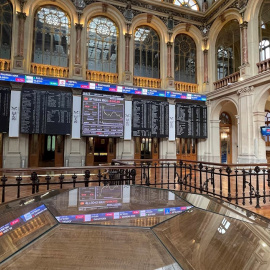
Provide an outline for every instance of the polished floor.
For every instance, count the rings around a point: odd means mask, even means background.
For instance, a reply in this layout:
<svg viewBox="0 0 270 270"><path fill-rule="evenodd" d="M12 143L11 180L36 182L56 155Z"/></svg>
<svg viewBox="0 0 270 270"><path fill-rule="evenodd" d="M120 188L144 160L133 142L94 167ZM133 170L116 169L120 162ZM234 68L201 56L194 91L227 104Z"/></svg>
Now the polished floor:
<svg viewBox="0 0 270 270"><path fill-rule="evenodd" d="M132 269L167 270L171 269L202 270L230 269L234 270L247 269L269 270L270 260L270 220L245 209L211 197L203 195L138 186L103 186L99 187L84 187L68 190L55 190L17 200L0 205L0 269L47 269Z"/></svg>

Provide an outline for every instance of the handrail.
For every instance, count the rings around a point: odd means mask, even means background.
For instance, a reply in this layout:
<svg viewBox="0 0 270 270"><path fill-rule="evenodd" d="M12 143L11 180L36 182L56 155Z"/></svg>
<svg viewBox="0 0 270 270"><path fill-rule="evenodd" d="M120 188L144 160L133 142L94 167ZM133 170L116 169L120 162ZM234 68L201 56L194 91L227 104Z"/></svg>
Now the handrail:
<svg viewBox="0 0 270 270"><path fill-rule="evenodd" d="M223 87L228 86L229 84L238 82L238 81L240 78L240 71L238 71L225 77L215 82L214 83L214 89L216 90Z"/></svg>

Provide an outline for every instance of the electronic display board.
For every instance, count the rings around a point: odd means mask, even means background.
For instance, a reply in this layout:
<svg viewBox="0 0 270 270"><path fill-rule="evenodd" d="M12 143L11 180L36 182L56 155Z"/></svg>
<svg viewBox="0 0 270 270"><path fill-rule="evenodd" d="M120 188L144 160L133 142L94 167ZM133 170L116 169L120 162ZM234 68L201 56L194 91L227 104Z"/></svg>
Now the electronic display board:
<svg viewBox="0 0 270 270"><path fill-rule="evenodd" d="M108 208L117 208L121 206L122 206L122 186L111 186L109 190L107 186L103 186L105 187L91 187L79 188L79 211L84 211L89 209Z"/></svg>
<svg viewBox="0 0 270 270"><path fill-rule="evenodd" d="M167 102L157 101L145 100L140 99L140 100L133 100L132 127L132 133L134 137L154 137L163 138L169 136L169 103Z"/></svg>
<svg viewBox="0 0 270 270"><path fill-rule="evenodd" d="M0 126L0 133L7 133L9 129L9 118L10 104L10 100L11 92L9 87L6 87L0 86Z"/></svg>
<svg viewBox="0 0 270 270"><path fill-rule="evenodd" d="M124 99L120 97L116 96L95 94L87 92L83 92L82 115L82 136L120 137L124 137Z"/></svg>
<svg viewBox="0 0 270 270"><path fill-rule="evenodd" d="M176 106L176 137L185 138L207 138L207 106L194 104L177 103Z"/></svg>
<svg viewBox="0 0 270 270"><path fill-rule="evenodd" d="M90 214L76 215L60 216L56 216L56 219L61 223L79 223L90 222L99 221L114 220L130 218L137 218L153 216L175 215L187 210L193 207L194 206L184 206L182 207L174 207L166 208L152 209L140 210L124 211L118 212L98 213Z"/></svg>
<svg viewBox="0 0 270 270"><path fill-rule="evenodd" d="M71 125L72 103L72 93L68 92L51 90L47 91L41 90L27 89L23 89L22 93L21 102L21 133L32 134L46 134L65 135L71 133Z"/></svg>
<svg viewBox="0 0 270 270"><path fill-rule="evenodd" d="M47 77L32 75L17 74L13 73L5 72L0 72L0 81L13 82L25 83L29 84L44 85L76 88L84 90L85 89L89 89L99 91L114 92L126 94L139 95L151 96L162 97L187 100L206 101L206 96L198 94L174 91L168 91L156 89L148 89L139 87L114 85L109 84L99 83L84 81L73 80L61 79L51 77Z"/></svg>

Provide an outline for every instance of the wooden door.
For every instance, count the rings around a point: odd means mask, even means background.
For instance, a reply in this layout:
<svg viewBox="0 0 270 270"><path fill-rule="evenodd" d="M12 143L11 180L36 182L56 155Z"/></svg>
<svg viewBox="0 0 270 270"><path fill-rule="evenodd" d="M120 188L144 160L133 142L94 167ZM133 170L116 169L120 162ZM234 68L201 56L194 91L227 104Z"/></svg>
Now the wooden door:
<svg viewBox="0 0 270 270"><path fill-rule="evenodd" d="M152 152L151 150L152 154L152 159L157 160L159 159L159 139L157 138L153 138L152 141L152 150L151 148Z"/></svg>
<svg viewBox="0 0 270 270"><path fill-rule="evenodd" d="M3 168L3 135L4 134L0 133L0 168Z"/></svg>
<svg viewBox="0 0 270 270"><path fill-rule="evenodd" d="M64 165L64 136L62 135L56 135L55 150L55 154L54 158L55 162L54 166L57 167L63 167Z"/></svg>
<svg viewBox="0 0 270 270"><path fill-rule="evenodd" d="M176 151L177 159L188 160L193 161L197 161L197 143L196 139L194 139L176 138Z"/></svg>
<svg viewBox="0 0 270 270"><path fill-rule="evenodd" d="M115 160L116 156L116 139L112 138L108 138L107 152L108 154L107 159L107 163L111 163L114 158Z"/></svg>
<svg viewBox="0 0 270 270"><path fill-rule="evenodd" d="M141 159L141 138L139 137L135 137L135 141L134 148L135 148L134 155L134 159Z"/></svg>
<svg viewBox="0 0 270 270"><path fill-rule="evenodd" d="M41 143L39 140L40 139L38 134L30 134L29 137L29 154L28 163L28 167L38 167L39 165L39 155Z"/></svg>
<svg viewBox="0 0 270 270"><path fill-rule="evenodd" d="M232 163L232 143L231 130L231 126L229 125L220 125L220 147L221 163L230 164Z"/></svg>
<svg viewBox="0 0 270 270"><path fill-rule="evenodd" d="M94 164L94 154L95 144L94 137L86 137L86 158L85 165L88 166L93 166Z"/></svg>

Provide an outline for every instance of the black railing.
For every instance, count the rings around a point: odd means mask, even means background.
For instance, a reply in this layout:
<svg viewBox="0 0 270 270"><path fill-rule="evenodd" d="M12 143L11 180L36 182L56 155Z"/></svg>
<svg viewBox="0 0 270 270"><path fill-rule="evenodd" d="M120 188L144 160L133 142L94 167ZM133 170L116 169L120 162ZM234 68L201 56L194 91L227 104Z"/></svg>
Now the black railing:
<svg viewBox="0 0 270 270"><path fill-rule="evenodd" d="M9 170L5 169L0 170L0 190L3 202L55 188L65 189L83 186L87 187L97 185L113 185L134 184L167 189L183 191L202 194L208 194L236 204L249 204L259 208L262 204L266 204L270 199L270 169L267 164L239 164L235 165L231 164L227 165L216 163L201 162L181 160L113 160L112 166L87 167L79 168L45 168Z"/></svg>

